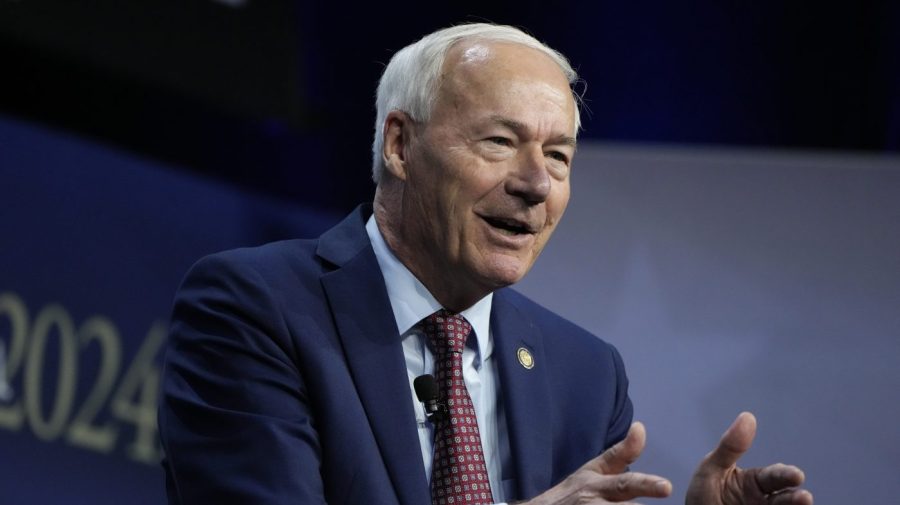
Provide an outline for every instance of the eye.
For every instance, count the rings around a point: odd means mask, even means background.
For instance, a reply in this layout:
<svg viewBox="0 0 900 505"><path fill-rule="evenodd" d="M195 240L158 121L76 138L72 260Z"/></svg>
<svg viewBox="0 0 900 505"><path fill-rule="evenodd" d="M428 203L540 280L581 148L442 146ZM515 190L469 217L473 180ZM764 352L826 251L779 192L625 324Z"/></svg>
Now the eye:
<svg viewBox="0 0 900 505"><path fill-rule="evenodd" d="M564 153L557 151L551 151L545 154L552 159L568 164L569 160L568 156Z"/></svg>
<svg viewBox="0 0 900 505"><path fill-rule="evenodd" d="M492 137L488 137L487 141L500 146L507 146L507 147L512 145L512 141L510 139L503 137L496 136Z"/></svg>

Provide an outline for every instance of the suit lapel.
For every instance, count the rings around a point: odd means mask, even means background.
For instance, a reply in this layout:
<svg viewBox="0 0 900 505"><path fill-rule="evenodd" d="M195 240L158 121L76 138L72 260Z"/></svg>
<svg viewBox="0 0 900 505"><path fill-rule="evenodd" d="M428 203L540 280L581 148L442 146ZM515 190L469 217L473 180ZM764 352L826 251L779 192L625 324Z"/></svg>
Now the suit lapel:
<svg viewBox="0 0 900 505"><path fill-rule="evenodd" d="M516 472L515 476L518 499L530 498L550 488L551 444L550 414L546 407L549 403L550 395L543 346L543 337L532 324L528 315L523 313L512 303L504 290L499 290L494 295L491 319L491 326L500 377L501 387L512 457ZM527 369L519 359L520 348L533 359L533 368ZM522 359L527 362L527 355Z"/></svg>
<svg viewBox="0 0 900 505"><path fill-rule="evenodd" d="M338 330L349 368L372 430L400 503L406 505L417 505L430 502L430 493L425 475L404 358L398 332L380 270L362 224L365 211L357 212L321 238L319 249L319 255L337 264L339 268L324 275L322 281Z"/></svg>

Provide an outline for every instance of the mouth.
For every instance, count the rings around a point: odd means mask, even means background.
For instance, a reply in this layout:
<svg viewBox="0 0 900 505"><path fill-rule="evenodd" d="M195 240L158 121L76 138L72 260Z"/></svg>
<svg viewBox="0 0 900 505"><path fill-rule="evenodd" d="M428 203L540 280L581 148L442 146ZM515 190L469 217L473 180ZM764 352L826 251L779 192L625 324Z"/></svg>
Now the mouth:
<svg viewBox="0 0 900 505"><path fill-rule="evenodd" d="M502 233L510 236L529 235L535 233L535 229L527 223L513 218L509 218L486 216L481 216L483 220L487 222L491 226Z"/></svg>

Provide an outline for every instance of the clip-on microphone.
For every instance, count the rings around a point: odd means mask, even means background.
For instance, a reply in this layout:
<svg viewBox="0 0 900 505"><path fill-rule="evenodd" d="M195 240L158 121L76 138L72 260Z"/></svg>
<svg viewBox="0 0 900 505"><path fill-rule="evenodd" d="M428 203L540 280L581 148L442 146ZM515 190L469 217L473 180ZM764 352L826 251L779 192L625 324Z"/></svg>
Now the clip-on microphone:
<svg viewBox="0 0 900 505"><path fill-rule="evenodd" d="M445 420L449 417L446 405L439 401L439 391L437 383L432 375L427 374L415 378L413 384L417 397L424 405L428 420L435 424Z"/></svg>

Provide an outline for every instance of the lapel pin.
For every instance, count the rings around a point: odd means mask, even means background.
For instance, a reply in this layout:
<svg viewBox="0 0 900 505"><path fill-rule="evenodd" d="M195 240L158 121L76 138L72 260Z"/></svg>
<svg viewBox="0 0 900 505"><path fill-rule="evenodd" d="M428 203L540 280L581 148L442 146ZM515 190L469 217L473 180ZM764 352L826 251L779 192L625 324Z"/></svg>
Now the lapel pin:
<svg viewBox="0 0 900 505"><path fill-rule="evenodd" d="M520 347L517 351L517 357L519 362L524 368L529 370L534 367L534 359L532 354L529 350L524 347Z"/></svg>

